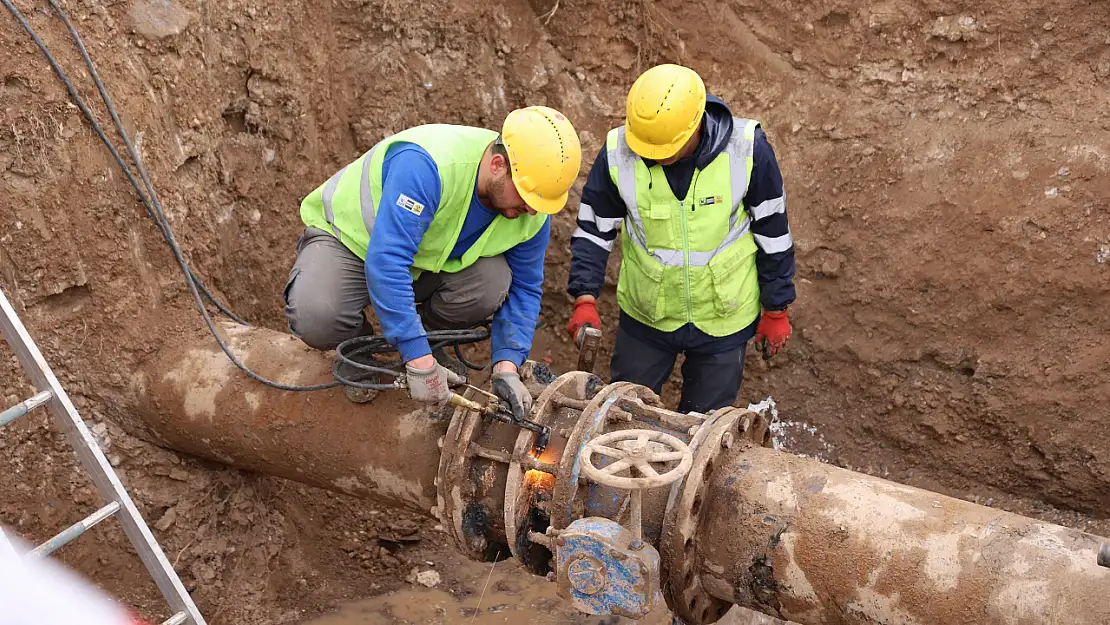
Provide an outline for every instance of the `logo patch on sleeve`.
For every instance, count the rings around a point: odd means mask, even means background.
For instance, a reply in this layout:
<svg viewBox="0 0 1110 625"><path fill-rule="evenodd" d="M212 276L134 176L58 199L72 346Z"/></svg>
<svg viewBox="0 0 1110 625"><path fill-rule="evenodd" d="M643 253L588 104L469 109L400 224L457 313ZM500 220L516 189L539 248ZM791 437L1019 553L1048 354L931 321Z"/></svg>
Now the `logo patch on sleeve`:
<svg viewBox="0 0 1110 625"><path fill-rule="evenodd" d="M416 215L421 215L424 209L424 205L403 194L400 194L397 200L396 205Z"/></svg>

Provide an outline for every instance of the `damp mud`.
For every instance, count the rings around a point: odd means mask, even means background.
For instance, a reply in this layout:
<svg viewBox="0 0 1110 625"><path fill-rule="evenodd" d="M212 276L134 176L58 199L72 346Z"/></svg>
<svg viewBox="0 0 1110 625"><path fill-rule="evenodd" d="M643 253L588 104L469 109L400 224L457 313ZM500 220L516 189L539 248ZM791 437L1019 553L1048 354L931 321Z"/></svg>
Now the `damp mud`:
<svg viewBox="0 0 1110 625"><path fill-rule="evenodd" d="M343 604L333 613L306 621L302 625L524 625L672 625L672 616L662 607L639 621L615 616L592 616L579 613L557 596L555 584L533 575L512 561L482 564L454 556L443 559L435 568L426 565L426 571L436 571L438 582L434 587L425 587L418 581L405 589L364 600ZM785 622L734 607L719 623L723 625L779 625Z"/></svg>

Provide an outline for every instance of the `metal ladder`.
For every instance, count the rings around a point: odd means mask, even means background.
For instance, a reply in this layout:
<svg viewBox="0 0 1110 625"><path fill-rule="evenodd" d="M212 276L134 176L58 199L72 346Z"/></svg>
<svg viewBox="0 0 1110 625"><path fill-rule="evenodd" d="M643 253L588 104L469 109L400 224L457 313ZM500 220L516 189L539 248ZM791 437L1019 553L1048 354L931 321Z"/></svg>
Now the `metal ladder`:
<svg viewBox="0 0 1110 625"><path fill-rule="evenodd" d="M162 625L206 625L205 621L103 453L6 297L0 289L0 331L38 392L28 399L0 413L0 427L43 405L48 407L56 423L66 435L78 458L107 504L84 519L71 526L28 553L26 557L47 556L78 537L104 519L115 515L146 568L175 613ZM12 548L0 529L0 550Z"/></svg>

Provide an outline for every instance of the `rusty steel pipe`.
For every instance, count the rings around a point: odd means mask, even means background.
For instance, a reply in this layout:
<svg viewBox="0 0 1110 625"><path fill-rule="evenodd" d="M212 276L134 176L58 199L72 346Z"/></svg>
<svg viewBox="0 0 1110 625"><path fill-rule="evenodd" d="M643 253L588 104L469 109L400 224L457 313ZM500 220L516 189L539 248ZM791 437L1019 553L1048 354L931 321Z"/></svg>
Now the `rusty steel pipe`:
<svg viewBox="0 0 1110 625"><path fill-rule="evenodd" d="M1096 565L1101 538L796 457L783 452L739 442L732 431L747 419L739 413L712 417L719 442L707 435L703 470L683 488L681 524L662 518L663 507L644 509L644 524L672 542L662 550L688 587L671 593L698 622L709 622L732 603L804 625L834 623L842 625L971 623L991 625L1110 623L1110 570ZM585 509L595 516L608 510L588 497L590 490L567 488L566 475L577 459L567 454L555 464L527 457L514 427L464 418L469 412L455 412L456 440L447 434L448 419L409 400L403 392L384 392L369 404L352 404L341 389L308 393L281 392L244 377L207 336L199 335L169 341L132 377L130 406L115 416L124 428L164 446L205 458L432 515L435 508L446 525L461 525L457 538L464 547L468 536L508 541L519 551L521 537L535 536L543 546L542 527L531 527L530 505L553 512L552 527L564 528ZM684 431L704 419L651 406L649 390L621 382L584 394L585 380L572 396L549 398L556 435L550 450L579 449L590 437L639 419ZM232 348L250 368L286 384L314 384L332 379L332 359L284 333L224 324L221 328ZM512 498L505 481L540 463L552 477ZM462 435L468 424L477 428L475 436ZM690 529L688 540L674 529ZM469 528L480 517L485 527Z"/></svg>
<svg viewBox="0 0 1110 625"><path fill-rule="evenodd" d="M712 473L696 543L714 547L702 550L698 568L702 585L711 596L805 625L831 623L846 625L974 623L978 625L1086 624L1110 622L1110 571L1096 564L1101 539L1091 535L793 456L776 450L753 447L732 456Z"/></svg>
<svg viewBox="0 0 1110 625"><path fill-rule="evenodd" d="M357 404L347 399L342 388L311 392L280 391L248 379L228 359L211 338L200 334L168 342L131 378L134 408L117 415L121 424L132 433L166 447L233 466L265 473L427 514L436 503L435 481L439 456L438 439L445 433L448 423L409 399L403 391L383 391L371 403ZM331 356L310 348L286 333L225 323L219 326L233 352L249 367L281 383L307 385L333 380Z"/></svg>

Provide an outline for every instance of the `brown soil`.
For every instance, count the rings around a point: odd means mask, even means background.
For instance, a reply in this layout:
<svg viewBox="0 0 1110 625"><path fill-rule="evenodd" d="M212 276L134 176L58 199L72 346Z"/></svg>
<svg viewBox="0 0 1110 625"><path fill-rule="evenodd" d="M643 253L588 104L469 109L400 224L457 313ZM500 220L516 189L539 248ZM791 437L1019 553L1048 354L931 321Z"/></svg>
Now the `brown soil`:
<svg viewBox="0 0 1110 625"><path fill-rule="evenodd" d="M284 330L280 296L299 230L298 199L385 134L433 120L495 127L511 107L545 103L568 113L582 136L586 168L610 127L620 124L625 91L639 70L668 59L692 65L738 113L762 120L783 167L798 258L798 301L792 312L796 336L785 353L768 363L751 354L741 402L775 396L793 449L858 469L1107 535L1101 504L1110 496L1110 439L1104 432L1110 389L1106 276L1109 270L1110 112L1110 14L1100 2L1039 0L1021 5L997 0L705 2L610 0L427 2L380 0L317 2L136 0L101 2L65 1L151 171L178 238L197 272L250 322ZM416 564L444 557L447 541L426 522L276 479L222 469L152 447L119 431L110 420L136 361L154 354L163 338L150 329L194 330L200 323L178 270L152 222L29 38L6 13L0 19L0 189L8 207L0 213L0 283L88 420L211 623L295 623L343 602L398 588ZM34 540L83 516L97 501L59 435L37 414L8 427L0 439L0 521ZM119 556L123 535L108 523L57 556L150 615L161 615L161 604L134 557ZM564 292L574 209L556 216L548 263L544 320L533 355L565 370L574 352L562 329L571 310ZM88 98L96 94L62 25L40 0L16 1ZM13 363L0 377L0 398L10 405L32 393ZM601 305L602 319L615 319L616 254ZM420 526L416 544L389 542L398 524Z"/></svg>

